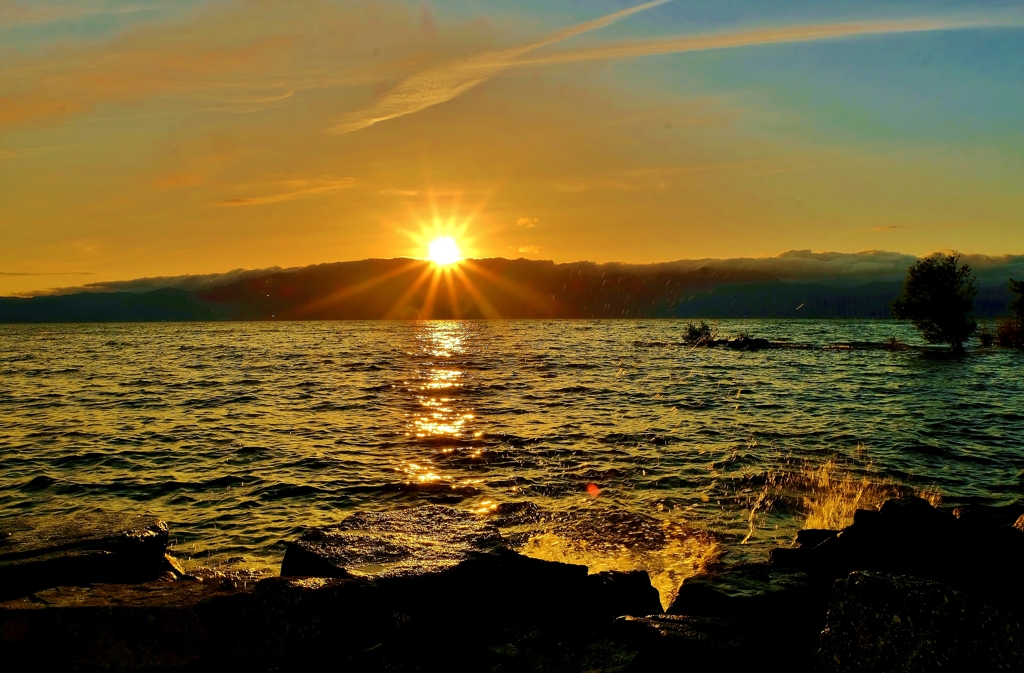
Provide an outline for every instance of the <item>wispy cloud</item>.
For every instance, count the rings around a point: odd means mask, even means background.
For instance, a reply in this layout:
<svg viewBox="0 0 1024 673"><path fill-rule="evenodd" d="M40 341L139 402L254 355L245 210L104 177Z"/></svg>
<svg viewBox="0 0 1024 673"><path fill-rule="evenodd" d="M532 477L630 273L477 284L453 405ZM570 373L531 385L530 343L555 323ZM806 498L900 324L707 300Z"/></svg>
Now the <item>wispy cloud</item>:
<svg viewBox="0 0 1024 673"><path fill-rule="evenodd" d="M83 292L124 292L141 293L166 288L174 288L188 291L203 290L225 285L241 280L287 270L276 266L262 269L237 269L222 273L148 277L119 281L101 281L89 283L79 286L52 288L45 290L19 293L19 296L36 296L73 294ZM60 275L100 275L98 274L56 274Z"/></svg>
<svg viewBox="0 0 1024 673"><path fill-rule="evenodd" d="M519 217L516 222L517 226L528 228L534 228L538 222L538 218L534 217Z"/></svg>
<svg viewBox="0 0 1024 673"><path fill-rule="evenodd" d="M482 54L417 73L407 78L369 107L349 114L330 131L341 134L359 130L383 121L415 113L451 100L513 67L560 64L773 44L805 42L888 34L1023 25L1024 21L1019 17L960 19L918 19L803 25L614 43L602 46L533 56L526 56L539 49L606 26L671 0L657 0L556 32L543 39L521 46Z"/></svg>
<svg viewBox="0 0 1024 673"><path fill-rule="evenodd" d="M515 249L520 253L533 254L537 254L540 252L540 248L535 245L522 245Z"/></svg>
<svg viewBox="0 0 1024 673"><path fill-rule="evenodd" d="M12 150L4 149L0 149L0 160L13 159L23 157L33 156L49 152L56 151L62 148L29 148L31 149Z"/></svg>
<svg viewBox="0 0 1024 673"><path fill-rule="evenodd" d="M526 58L518 58L513 65L517 66L557 64L655 55L772 44L804 42L887 34L1017 26L1024 25L1024 21L1019 17L952 19L910 19L906 20L851 22L780 27L704 35L686 36L615 43L598 47L568 51Z"/></svg>
<svg viewBox="0 0 1024 673"><path fill-rule="evenodd" d="M256 205L286 201L323 194L353 187L359 182L354 178L347 177L346 178L326 180L296 180L284 181L279 185L286 188L285 190L257 196L227 198L217 201L215 205L228 206L241 206Z"/></svg>
<svg viewBox="0 0 1024 673"><path fill-rule="evenodd" d="M12 2L8 0L2 0L0 4L0 28L28 24L44 23L102 15L109 15L139 13L153 8L142 5L114 6L108 7L100 5L91 6L82 4L76 5L47 5L37 2L33 4Z"/></svg>
<svg viewBox="0 0 1024 673"><path fill-rule="evenodd" d="M16 277L39 276L80 276L99 275L95 272L74 271L68 272L10 272L0 271L0 276Z"/></svg>
<svg viewBox="0 0 1024 673"><path fill-rule="evenodd" d="M635 14L666 3L672 0L656 0L631 8L613 13L597 19L557 31L542 39L516 47L488 52L419 72L407 78L369 107L347 115L330 131L340 134L363 129L379 122L411 114L451 100L482 83L491 79L513 65L521 57L531 52L610 25Z"/></svg>

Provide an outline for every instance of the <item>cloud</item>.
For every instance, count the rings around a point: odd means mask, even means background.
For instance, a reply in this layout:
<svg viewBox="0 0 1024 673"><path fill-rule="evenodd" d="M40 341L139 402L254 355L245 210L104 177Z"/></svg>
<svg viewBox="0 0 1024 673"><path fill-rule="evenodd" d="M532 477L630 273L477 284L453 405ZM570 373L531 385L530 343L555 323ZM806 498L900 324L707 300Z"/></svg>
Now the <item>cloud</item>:
<svg viewBox="0 0 1024 673"><path fill-rule="evenodd" d="M286 201L318 195L339 190L352 188L358 184L358 180L350 177L328 180L298 180L282 181L282 186L286 187L286 190L259 196L226 198L217 201L215 205L228 206L239 206L258 205Z"/></svg>
<svg viewBox="0 0 1024 673"><path fill-rule="evenodd" d="M0 54L0 127L80 115L107 103L136 104L142 101L159 100L158 111L142 110L137 117L204 111L243 113L285 105L301 92L375 84L393 77L395 69L424 49L424 40L410 13L398 10L388 3L369 0L348 0L343 6L324 0L295 0L288 2L240 0L183 7L165 3L174 20L135 22L108 39L89 41L69 37L24 52L10 51ZM24 18L51 16L48 11L32 9ZM387 57L371 55L374 45L385 50ZM59 8L55 17L67 10Z"/></svg>
<svg viewBox="0 0 1024 673"><path fill-rule="evenodd" d="M540 40L516 47L488 52L419 72L405 79L369 107L349 114L330 130L334 133L341 134L356 131L387 120L411 114L451 100L472 88L491 79L514 64L517 59L530 52L607 26L640 12L664 4L672 0L656 0L558 31Z"/></svg>
<svg viewBox="0 0 1024 673"><path fill-rule="evenodd" d="M34 156L52 151L56 151L56 148L32 148L34 149L11 150L0 149L0 160L4 160L25 157Z"/></svg>
<svg viewBox="0 0 1024 673"><path fill-rule="evenodd" d="M180 276L166 276L150 277L121 281L108 281L89 283L81 286L54 288L48 290L23 294L32 296L72 294L83 292L126 292L139 293L168 288L180 289L189 291L202 290L225 285L252 277L257 277L271 273L287 270L276 266L271 268L257 269L236 269L225 273L205 274L191 274Z"/></svg>
<svg viewBox="0 0 1024 673"><path fill-rule="evenodd" d="M899 33L923 32L979 28L1020 26L1024 21L1016 17L970 19L914 19L891 21L873 21L807 25L760 29L705 35L685 36L616 43L603 46L517 59L513 66L545 65L648 56L772 44L804 42Z"/></svg>
<svg viewBox="0 0 1024 673"><path fill-rule="evenodd" d="M534 228L538 222L538 218L534 217L519 217L516 222L517 226L528 228Z"/></svg>
<svg viewBox="0 0 1024 673"><path fill-rule="evenodd" d="M898 280L905 277L908 267L918 260L917 256L895 252L870 250L853 253L829 252L814 252L810 250L790 250L774 256L745 258L681 260L664 264L691 271L703 268L726 274L732 271L753 271L768 274L783 281L802 282L838 281L859 282ZM991 282L1013 273L1024 274L1024 255L1011 255L993 256L964 254L961 261L971 265L980 279Z"/></svg>
<svg viewBox="0 0 1024 673"><path fill-rule="evenodd" d="M671 0L657 0L553 33L544 39L517 47L482 54L417 73L404 80L370 107L350 114L330 130L334 133L348 133L369 127L379 122L411 114L451 100L512 67L559 64L783 43L803 42L884 34L1020 25L1020 18L955 19L915 19L900 21L873 21L793 26L707 35L687 36L617 43L603 46L524 58L530 52L603 27Z"/></svg>
<svg viewBox="0 0 1024 673"><path fill-rule="evenodd" d="M0 276L18 277L37 276L78 276L99 275L95 272L81 272L77 271L67 272L8 272L0 271Z"/></svg>
<svg viewBox="0 0 1024 673"><path fill-rule="evenodd" d="M45 23L94 16L139 13L151 8L142 5L132 6L133 5L111 7L79 5L56 5L46 6L41 3L37 3L33 5L17 3L6 0L0 0L0 27L8 27L28 24Z"/></svg>
<svg viewBox="0 0 1024 673"><path fill-rule="evenodd" d="M899 229L904 229L909 228L905 225L884 225L870 228L868 231L877 233Z"/></svg>
<svg viewBox="0 0 1024 673"><path fill-rule="evenodd" d="M908 267L920 258L897 252L871 250L854 253L828 252L814 252L810 250L791 250L772 256L739 258L684 260L654 264L608 263L609 267L647 272L661 270L692 271L706 269L723 279L738 271L759 272L783 281L796 282L818 282L859 283L900 280L904 278ZM218 274L197 274L141 278L132 280L89 283L83 286L54 289L42 292L21 293L25 296L68 294L82 292L144 292L165 288L188 290L204 290L271 273L313 268L305 267L250 269L240 269ZM1008 277L1024 278L1024 255L1005 255L995 256L964 254L961 260L970 265L981 281L990 284L1003 284ZM540 247L532 245L508 246L512 251L524 254L540 254Z"/></svg>

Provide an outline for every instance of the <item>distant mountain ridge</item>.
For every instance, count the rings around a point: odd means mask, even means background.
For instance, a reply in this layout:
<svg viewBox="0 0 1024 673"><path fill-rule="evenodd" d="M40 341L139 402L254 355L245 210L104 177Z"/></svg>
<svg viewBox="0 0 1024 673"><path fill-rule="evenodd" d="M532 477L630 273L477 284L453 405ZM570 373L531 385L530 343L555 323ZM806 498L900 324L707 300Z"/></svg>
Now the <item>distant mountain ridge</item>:
<svg viewBox="0 0 1024 673"><path fill-rule="evenodd" d="M824 254L798 251L775 257L775 267L752 260L714 260L652 264L572 263L496 258L463 261L455 271L438 271L430 262L400 258L331 263L293 269L241 270L219 275L140 280L106 284L107 289L134 287L136 291L89 291L21 298L0 298L0 322L208 321L213 320L285 320L510 318L891 318L889 304L899 293L903 273L914 257L880 252L888 257L859 259L860 266L849 264L850 256L823 259ZM1008 257L1007 262L980 269L981 289L975 309L980 317L1003 314L1010 297L1004 274L1024 272L1022 259ZM164 281L167 286L138 291ZM842 266L829 267L836 259Z"/></svg>

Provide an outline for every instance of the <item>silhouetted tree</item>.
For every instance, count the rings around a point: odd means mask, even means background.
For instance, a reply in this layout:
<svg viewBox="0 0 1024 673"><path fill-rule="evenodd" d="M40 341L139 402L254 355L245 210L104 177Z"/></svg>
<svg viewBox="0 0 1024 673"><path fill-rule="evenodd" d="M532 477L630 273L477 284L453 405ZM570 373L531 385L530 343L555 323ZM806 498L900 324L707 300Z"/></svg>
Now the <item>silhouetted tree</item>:
<svg viewBox="0 0 1024 673"><path fill-rule="evenodd" d="M1011 278L1009 281L1009 289L1017 296L1012 299L1009 304L1009 308L1012 314L1019 320L1024 320L1024 281L1016 281Z"/></svg>
<svg viewBox="0 0 1024 673"><path fill-rule="evenodd" d="M1010 301L1009 306L1011 313L1011 318L999 321L996 334L996 339L1001 346L1024 348L1024 281L1017 281L1009 279L1009 288L1016 296Z"/></svg>
<svg viewBox="0 0 1024 673"><path fill-rule="evenodd" d="M901 296L892 303L892 311L898 319L911 321L930 343L946 343L956 352L963 352L963 343L977 330L977 323L972 316L974 299L977 294L977 282L969 265L960 263L960 254L955 252L950 255L939 253L918 261L908 269Z"/></svg>

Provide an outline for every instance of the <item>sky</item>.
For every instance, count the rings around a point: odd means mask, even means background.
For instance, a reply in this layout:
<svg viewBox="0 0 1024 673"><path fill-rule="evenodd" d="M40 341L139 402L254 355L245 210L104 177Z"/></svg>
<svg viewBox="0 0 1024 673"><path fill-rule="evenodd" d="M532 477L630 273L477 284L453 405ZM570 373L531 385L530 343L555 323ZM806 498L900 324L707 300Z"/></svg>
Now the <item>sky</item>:
<svg viewBox="0 0 1024 673"><path fill-rule="evenodd" d="M790 250L852 252L881 250L921 256L940 249L992 256L1024 253L1024 8L1019 2L737 0L628 2L624 0L270 0L0 1L0 295L118 280L397 256L423 257L433 236L453 235L466 256L633 262L775 256Z"/></svg>

